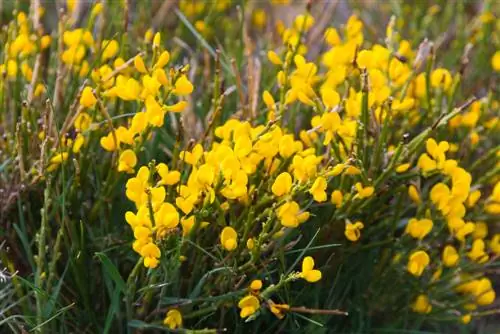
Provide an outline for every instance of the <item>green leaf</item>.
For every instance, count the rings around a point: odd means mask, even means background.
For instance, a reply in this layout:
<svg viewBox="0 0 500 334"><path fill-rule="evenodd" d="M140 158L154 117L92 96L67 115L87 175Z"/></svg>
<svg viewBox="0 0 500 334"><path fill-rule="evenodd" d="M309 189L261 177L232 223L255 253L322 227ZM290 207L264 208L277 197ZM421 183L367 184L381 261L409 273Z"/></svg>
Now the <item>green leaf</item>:
<svg viewBox="0 0 500 334"><path fill-rule="evenodd" d="M103 268L107 275L112 278L112 279L115 283L117 288L121 291L125 291L126 287L125 281L124 281L115 265L110 260L107 255L101 252L96 252L95 254L99 259L102 262Z"/></svg>
<svg viewBox="0 0 500 334"><path fill-rule="evenodd" d="M69 267L69 262L67 262L64 270L61 276L60 277L58 282L54 289L54 290L49 299L47 304L44 309L44 318L47 318L52 312L58 299L61 288L64 281L64 278Z"/></svg>
<svg viewBox="0 0 500 334"><path fill-rule="evenodd" d="M210 276L215 273L222 271L231 271L231 268L227 267L220 267L222 268L217 268L210 271L205 274L200 280L189 296L189 299L193 299L198 297L205 282L208 278Z"/></svg>
<svg viewBox="0 0 500 334"><path fill-rule="evenodd" d="M115 315L118 314L120 306L120 299L121 291L119 288L115 288L112 298L108 313L106 318L105 325L103 332L107 334L111 328L112 321Z"/></svg>

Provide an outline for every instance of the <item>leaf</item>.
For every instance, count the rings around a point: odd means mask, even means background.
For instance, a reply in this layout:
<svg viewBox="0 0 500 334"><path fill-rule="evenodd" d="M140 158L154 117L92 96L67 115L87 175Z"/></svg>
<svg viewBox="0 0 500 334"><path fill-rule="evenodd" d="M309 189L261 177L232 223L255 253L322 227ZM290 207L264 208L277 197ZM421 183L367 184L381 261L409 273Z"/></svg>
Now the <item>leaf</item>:
<svg viewBox="0 0 500 334"><path fill-rule="evenodd" d="M41 328L54 319L61 315L65 312L71 308L76 304L74 303L71 304L59 310L55 315L43 322L37 325L36 327L32 328L30 332L34 332Z"/></svg>
<svg viewBox="0 0 500 334"><path fill-rule="evenodd" d="M167 328L163 326L159 325L149 324L145 322L138 320L132 320L128 322L128 326L133 328L142 329L158 329L167 330Z"/></svg>
<svg viewBox="0 0 500 334"><path fill-rule="evenodd" d="M64 281L64 278L69 267L69 262L67 262L66 265L65 269L60 277L58 282L54 289L54 291L50 297L44 310L44 318L47 318L52 312L54 308L60 292L62 285Z"/></svg>
<svg viewBox="0 0 500 334"><path fill-rule="evenodd" d="M4 172L3 171L11 161L11 159L6 159L6 161L0 165L0 172Z"/></svg>
<svg viewBox="0 0 500 334"><path fill-rule="evenodd" d="M119 311L121 290L117 287L114 291L112 296L111 303L106 319L104 328L103 333L108 333L111 328L112 321L114 317Z"/></svg>
<svg viewBox="0 0 500 334"><path fill-rule="evenodd" d="M298 313L294 313L294 315L313 324L320 327L324 327L324 325L323 324L312 319L303 315Z"/></svg>
<svg viewBox="0 0 500 334"><path fill-rule="evenodd" d="M175 11L176 14L184 25L186 26L195 37L202 45L210 53L212 57L216 58L216 53L215 51L204 38L200 35L196 29L191 23L185 16L183 13L176 8ZM227 63L225 62L221 59L221 64L228 73L233 74L233 73Z"/></svg>
<svg viewBox="0 0 500 334"><path fill-rule="evenodd" d="M13 226L15 230L18 235L25 252L27 258L29 262L33 272L34 272L34 268L35 266L33 260L33 256L31 248L26 236L18 225L19 224L14 224Z"/></svg>
<svg viewBox="0 0 500 334"><path fill-rule="evenodd" d="M227 267L220 267L222 268L217 268L210 271L205 274L200 280L189 296L190 300L198 297L205 282L208 278L208 277L217 272L226 270L231 271L231 268Z"/></svg>
<svg viewBox="0 0 500 334"><path fill-rule="evenodd" d="M291 271L292 271L302 258L307 251L311 246L315 240L320 230L320 228L318 228L316 232L307 245L302 251L293 264L287 271L285 275L285 276L289 275Z"/></svg>
<svg viewBox="0 0 500 334"><path fill-rule="evenodd" d="M124 281L119 272L115 266L108 257L107 255L101 252L96 252L95 254L99 259L102 263L104 271L112 278L115 283L117 288L121 291L125 291L126 287L125 281Z"/></svg>

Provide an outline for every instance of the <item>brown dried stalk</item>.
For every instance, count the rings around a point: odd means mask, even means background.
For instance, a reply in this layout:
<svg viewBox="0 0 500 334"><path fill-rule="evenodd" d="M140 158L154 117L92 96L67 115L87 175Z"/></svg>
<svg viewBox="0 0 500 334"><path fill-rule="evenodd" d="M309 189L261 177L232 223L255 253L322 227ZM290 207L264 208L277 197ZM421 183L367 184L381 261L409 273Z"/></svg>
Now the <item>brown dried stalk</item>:
<svg viewBox="0 0 500 334"><path fill-rule="evenodd" d="M301 313L312 314L333 315L339 315L348 316L348 312L336 309L314 309L306 308L305 306L302 306L298 307L291 307L287 310L291 312Z"/></svg>

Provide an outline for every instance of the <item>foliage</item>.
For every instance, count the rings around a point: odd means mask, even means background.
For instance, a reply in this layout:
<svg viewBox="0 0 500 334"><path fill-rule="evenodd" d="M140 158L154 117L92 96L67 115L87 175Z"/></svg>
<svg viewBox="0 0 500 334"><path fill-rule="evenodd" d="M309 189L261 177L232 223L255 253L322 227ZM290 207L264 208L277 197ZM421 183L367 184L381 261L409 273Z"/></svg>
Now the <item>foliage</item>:
<svg viewBox="0 0 500 334"><path fill-rule="evenodd" d="M500 243L499 111L498 74L500 67L498 3L421 1L411 5L395 1L374 8L362 3L312 2L308 3L180 0L156 3L120 1L90 3L69 0L62 8L49 4L16 2L2 13L0 84L0 235L9 247L0 250L0 258L10 273L0 304L0 327L16 332L147 332L168 331L184 333L248 332L388 332L441 330L451 324L466 330L498 311L495 289ZM296 12L292 19L280 19L282 13Z"/></svg>

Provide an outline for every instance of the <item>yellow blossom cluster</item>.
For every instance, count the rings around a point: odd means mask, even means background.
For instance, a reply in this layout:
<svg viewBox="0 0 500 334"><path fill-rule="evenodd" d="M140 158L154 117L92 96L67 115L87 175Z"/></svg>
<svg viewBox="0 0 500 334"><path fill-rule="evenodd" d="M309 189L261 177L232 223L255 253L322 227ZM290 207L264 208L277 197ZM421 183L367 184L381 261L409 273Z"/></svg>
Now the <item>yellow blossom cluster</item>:
<svg viewBox="0 0 500 334"><path fill-rule="evenodd" d="M102 261L106 287L112 294L99 303L127 303L109 312L108 324L127 320L127 326L164 326L171 330L187 331L190 325L225 326L235 320L249 322L268 315L275 320L302 313L325 316L356 315L400 310L411 317L438 319L443 315L466 324L478 317L496 312L494 281L490 275L500 256L500 201L499 98L494 86L478 89L465 86L473 55L488 55L484 68L500 71L500 51L490 52L482 34L494 29L494 16L486 10L457 43L470 32L459 69L451 69L439 52L456 47L422 38L424 31L407 37L406 21L394 15L379 35L358 11L342 25L324 27L328 23L316 14L313 0L286 26L274 10L292 1L273 0L268 3L182 0L158 5L160 10L171 9L174 19L133 29L133 15L143 15L142 3L137 11L126 0L118 4L100 1L89 6L85 25L74 21L82 2L68 1L61 13L57 33L48 34L23 12L14 11L14 19L0 36L5 42L0 69L0 129L10 130L0 138L0 157L9 152L5 162L0 163L0 186L13 170L19 170L19 193L8 198L19 197L18 212L23 216L25 189L46 188L35 244L39 246L35 257L23 223L15 225L32 267L37 269L34 287L53 293L53 277L80 280L89 250ZM116 6L127 16L124 33L107 34L105 19ZM234 31L234 14L242 19L243 42L226 36L228 23ZM37 294L37 325L46 324L43 295ZM53 255L44 243L60 225ZM67 256L71 274L61 275L57 260ZM315 309L308 309L313 282L316 288ZM430 21L441 9L436 4L424 15ZM226 316L228 307L238 312L229 321ZM163 24L176 28L167 36ZM34 159L27 151L40 146ZM117 215L128 224L114 224ZM78 283L75 290L87 299ZM29 197L34 208L41 204ZM124 253L123 259L110 257Z"/></svg>

